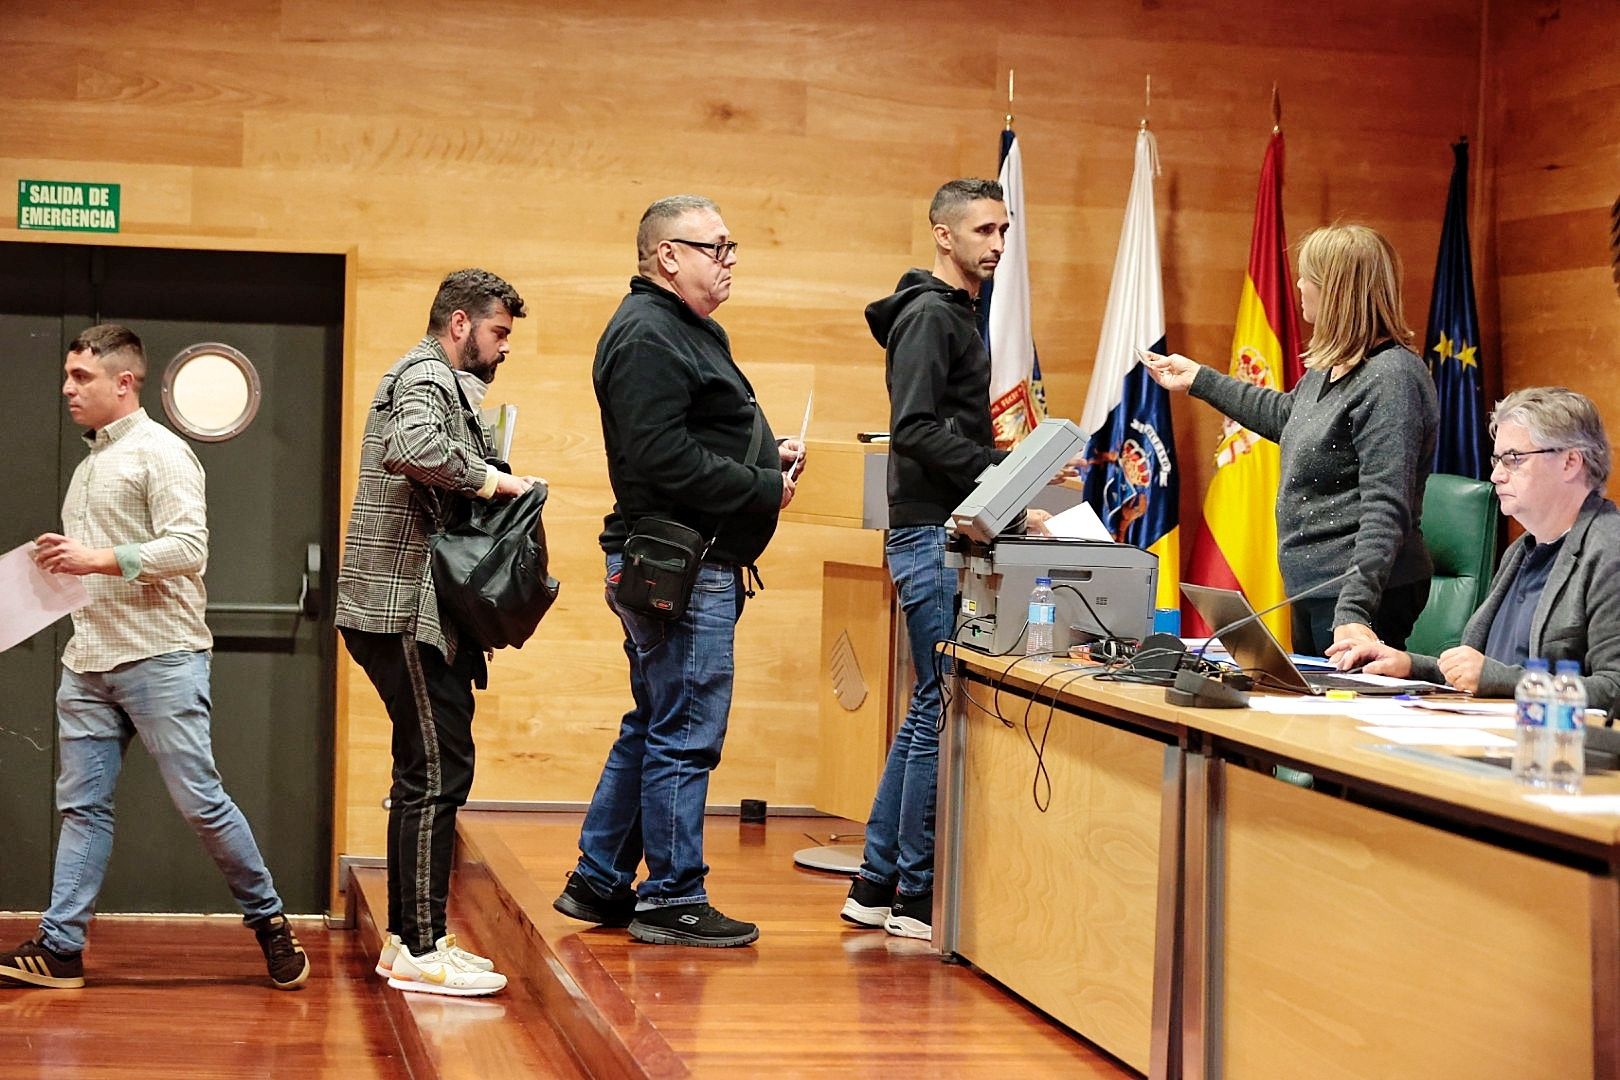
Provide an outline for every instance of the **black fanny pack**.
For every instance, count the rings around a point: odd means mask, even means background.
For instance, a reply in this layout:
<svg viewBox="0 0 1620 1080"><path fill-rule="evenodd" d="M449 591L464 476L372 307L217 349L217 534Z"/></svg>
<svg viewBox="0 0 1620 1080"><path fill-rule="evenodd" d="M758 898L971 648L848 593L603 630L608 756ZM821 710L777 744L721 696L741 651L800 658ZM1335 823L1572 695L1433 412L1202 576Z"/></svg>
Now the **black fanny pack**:
<svg viewBox="0 0 1620 1080"><path fill-rule="evenodd" d="M625 541L620 576L614 596L620 606L648 617L671 621L679 619L687 609L703 559L720 530L720 523L716 523L714 534L706 540L700 532L666 518L645 517L638 520ZM752 465L762 442L763 422L755 404L753 429L743 463Z"/></svg>
<svg viewBox="0 0 1620 1080"><path fill-rule="evenodd" d="M625 541L621 569L615 597L620 606L648 617L671 621L679 619L686 611L708 544L700 533L684 525L667 519L649 517L640 519Z"/></svg>

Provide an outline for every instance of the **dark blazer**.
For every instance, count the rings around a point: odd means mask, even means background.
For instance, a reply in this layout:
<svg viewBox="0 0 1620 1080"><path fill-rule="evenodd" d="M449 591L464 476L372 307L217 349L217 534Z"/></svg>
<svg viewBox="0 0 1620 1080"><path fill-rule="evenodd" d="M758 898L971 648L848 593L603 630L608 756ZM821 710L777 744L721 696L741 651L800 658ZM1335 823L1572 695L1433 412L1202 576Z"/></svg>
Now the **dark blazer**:
<svg viewBox="0 0 1620 1080"><path fill-rule="evenodd" d="M1590 707L1607 709L1620 695L1620 510L1596 491L1587 497L1554 562L1532 619L1530 656L1581 661ZM1522 537L1507 549L1494 577L1488 598L1466 625L1461 644L1483 652L1493 620L1524 559L1528 537ZM1511 697L1524 668L1485 658L1477 694L1481 697ZM1413 678L1443 682L1436 658L1412 653Z"/></svg>

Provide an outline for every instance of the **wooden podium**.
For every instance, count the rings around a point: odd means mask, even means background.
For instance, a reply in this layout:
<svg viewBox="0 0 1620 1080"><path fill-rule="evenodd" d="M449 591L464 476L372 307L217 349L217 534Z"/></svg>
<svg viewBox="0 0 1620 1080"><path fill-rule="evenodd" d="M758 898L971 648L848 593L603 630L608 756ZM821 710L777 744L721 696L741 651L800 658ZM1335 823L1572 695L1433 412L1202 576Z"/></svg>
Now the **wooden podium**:
<svg viewBox="0 0 1620 1080"><path fill-rule="evenodd" d="M819 735L815 805L820 811L863 822L871 807L894 726L911 689L911 667L893 589L883 558L883 538L887 522L886 445L834 440L809 440L807 449L812 463L782 519L864 531L863 541L840 552L842 559L823 562L818 701Z"/></svg>

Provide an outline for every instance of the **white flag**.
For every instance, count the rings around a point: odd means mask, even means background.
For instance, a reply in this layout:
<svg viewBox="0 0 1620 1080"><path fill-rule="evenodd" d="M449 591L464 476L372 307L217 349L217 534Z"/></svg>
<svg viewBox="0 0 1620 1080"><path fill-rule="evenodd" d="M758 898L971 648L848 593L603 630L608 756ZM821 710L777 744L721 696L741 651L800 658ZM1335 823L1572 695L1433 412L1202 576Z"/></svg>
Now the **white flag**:
<svg viewBox="0 0 1620 1080"><path fill-rule="evenodd" d="M1011 133L999 177L1010 222L1002 256L993 279L987 322L991 362L990 399L992 417L998 445L1009 445L1028 433L1040 419L1031 398L1030 382L1035 364L1035 351L1031 320L1028 256L1028 223L1025 213L1021 153L1018 141Z"/></svg>
<svg viewBox="0 0 1620 1080"><path fill-rule="evenodd" d="M1095 363L1079 428L1089 436L1098 430L1122 400L1126 376L1138 362L1137 349L1152 347L1166 337L1164 303L1153 194L1153 177L1159 172L1155 136L1145 128L1137 134L1134 171Z"/></svg>

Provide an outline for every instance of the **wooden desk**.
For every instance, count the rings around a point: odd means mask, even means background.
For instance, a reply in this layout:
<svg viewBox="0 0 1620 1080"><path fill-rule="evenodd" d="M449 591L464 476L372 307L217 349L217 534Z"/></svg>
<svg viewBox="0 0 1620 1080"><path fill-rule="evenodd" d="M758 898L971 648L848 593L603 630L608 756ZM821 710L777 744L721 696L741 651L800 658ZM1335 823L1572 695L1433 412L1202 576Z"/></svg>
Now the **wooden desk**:
<svg viewBox="0 0 1620 1080"><path fill-rule="evenodd" d="M961 658L942 748L936 946L966 959L1078 1032L1152 1077L1620 1077L1620 817L1563 815L1530 802L1508 776L1484 767L1381 747L1352 717L1167 707L1161 689L1095 682L1075 667L968 655ZM1031 796L1042 735L1051 800L1043 813ZM1276 764L1311 772L1318 786L1310 790L1272 778ZM1620 777L1587 778L1589 792L1620 792Z"/></svg>

